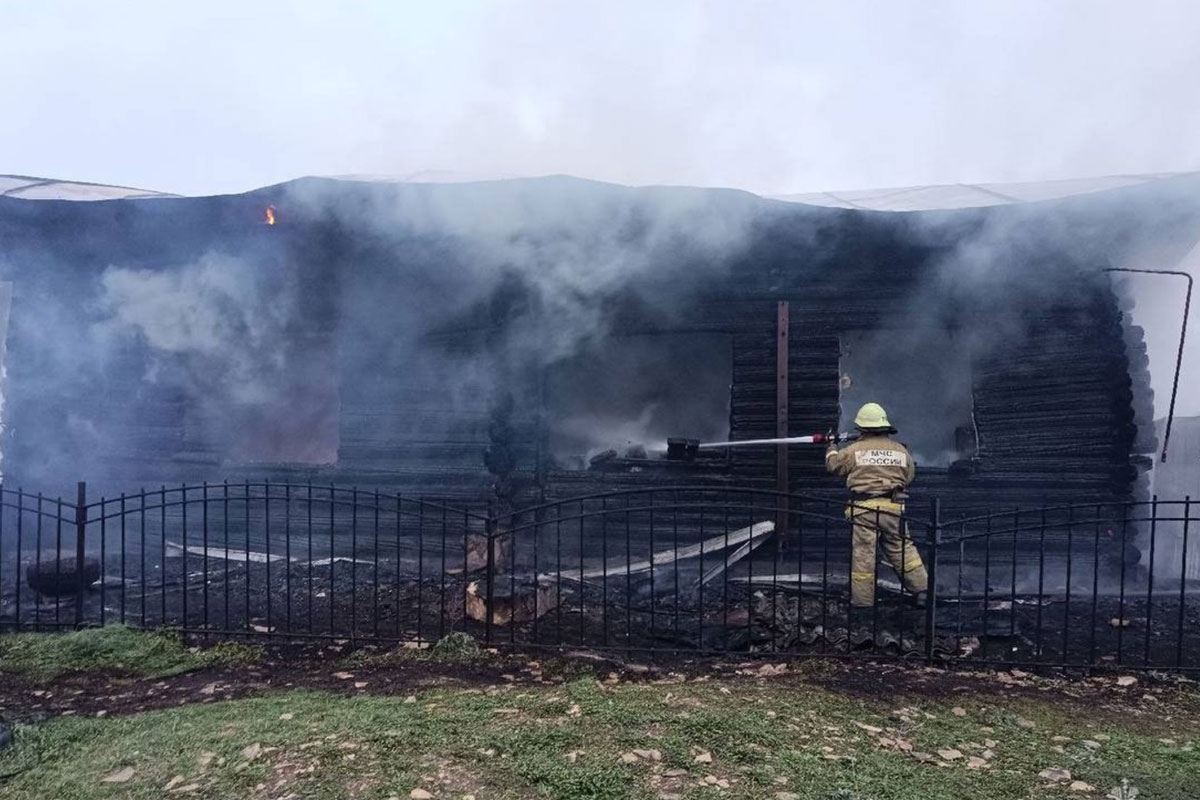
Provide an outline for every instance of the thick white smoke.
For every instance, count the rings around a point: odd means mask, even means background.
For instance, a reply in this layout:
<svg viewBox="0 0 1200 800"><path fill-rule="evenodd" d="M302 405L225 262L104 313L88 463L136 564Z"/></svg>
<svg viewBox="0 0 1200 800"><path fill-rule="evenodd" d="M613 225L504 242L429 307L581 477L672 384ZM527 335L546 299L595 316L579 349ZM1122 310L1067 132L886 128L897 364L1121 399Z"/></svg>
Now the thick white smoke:
<svg viewBox="0 0 1200 800"><path fill-rule="evenodd" d="M473 185L386 184L373 187L327 181L303 182L292 187L282 205L306 216L335 220L351 231L351 251L360 237L395 243L395 253L348 253L340 306L344 341L354 343L347 371L352 376L369 369L404 371L412 387L429 387L451 407L476 414L507 393L537 383L529 370L554 372L587 369L589 354L615 349L630 352L646 346L631 340L608 340L612 334L628 335L626 311L669 329L707 284L726 275L731 261L746 246L764 201L742 192L670 188L635 189L560 177ZM618 402L602 405L597 395L573 406L569 417L549 419L577 454L664 436L662 419L649 426L629 426L628 419L654 419L661 398L645 391L647 377L665 381L682 365L666 363L651 377L649 364L607 364L592 358L587 376L594 382L609 376L604 396ZM718 390L715 420L726 431L728 382ZM515 398L518 415L531 415L540 401L528 396ZM391 294L397 284L407 291L401 308L396 308ZM465 337L472 340L468 355L453 345ZM675 433L692 423L677 418Z"/></svg>
<svg viewBox="0 0 1200 800"><path fill-rule="evenodd" d="M253 259L211 252L193 262L158 270L111 266L100 276L96 310L99 319L90 328L91 346L105 358L118 358L132 348L145 350L144 382L165 392L180 392L187 404L184 447L197 447L219 461L311 462L328 463L336 460L337 425L335 376L326 363L330 358L327 342L305 335L295 271L274 269Z"/></svg>
<svg viewBox="0 0 1200 800"><path fill-rule="evenodd" d="M120 337L141 337L151 352L151 370L143 377L155 383L164 358L178 356L191 382L190 389L198 396L216 396L238 404L255 404L270 399L269 385L285 365L286 330L296 315L295 285L287 282L269 287L253 263L237 260L228 255L208 254L196 262L169 271L109 267L101 277L98 304L104 317L92 330L100 340L115 345Z"/></svg>

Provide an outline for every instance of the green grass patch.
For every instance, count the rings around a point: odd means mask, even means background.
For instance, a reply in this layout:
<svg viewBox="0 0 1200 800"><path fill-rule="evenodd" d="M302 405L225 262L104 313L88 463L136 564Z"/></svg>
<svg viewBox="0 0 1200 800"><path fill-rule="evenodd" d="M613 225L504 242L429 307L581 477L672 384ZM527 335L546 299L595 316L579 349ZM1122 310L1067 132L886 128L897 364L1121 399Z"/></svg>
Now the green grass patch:
<svg viewBox="0 0 1200 800"><path fill-rule="evenodd" d="M260 647L233 642L225 642L203 650L186 647L181 637L173 632L145 632L118 625L63 633L19 633L0 636L0 672L19 675L36 680L50 680L72 674L112 674L139 677L160 677L205 667L240 665L255 662L263 655Z"/></svg>
<svg viewBox="0 0 1200 800"><path fill-rule="evenodd" d="M413 789L423 788L436 798L533 798L613 800L620 798L802 798L806 800L1009 800L1013 798L1102 798L1125 780L1145 799L1194 800L1200 781L1200 724L1184 697L1168 697L1155 714L1126 718L1114 707L1100 715L1085 704L991 697L855 699L793 679L764 681L613 683L584 678L565 685L436 688L417 693L415 699L293 690L252 698L100 719L60 718L39 726L18 728L15 748L0 757L3 796L7 798L158 798L176 792L188 797L406 798ZM1038 777L1047 768L1068 770L1070 781ZM1077 780L1095 788L1069 788Z"/></svg>
<svg viewBox="0 0 1200 800"><path fill-rule="evenodd" d="M348 655L345 660L348 666L370 666L381 667L406 663L420 662L463 665L477 663L489 656L473 637L463 632L453 632L440 639L431 646L422 648L412 648L400 646L384 651L366 649L358 650Z"/></svg>
<svg viewBox="0 0 1200 800"><path fill-rule="evenodd" d="M461 632L455 632L445 636L436 642L428 652L431 659L446 663L469 663L479 660L484 653L474 638L468 634Z"/></svg>

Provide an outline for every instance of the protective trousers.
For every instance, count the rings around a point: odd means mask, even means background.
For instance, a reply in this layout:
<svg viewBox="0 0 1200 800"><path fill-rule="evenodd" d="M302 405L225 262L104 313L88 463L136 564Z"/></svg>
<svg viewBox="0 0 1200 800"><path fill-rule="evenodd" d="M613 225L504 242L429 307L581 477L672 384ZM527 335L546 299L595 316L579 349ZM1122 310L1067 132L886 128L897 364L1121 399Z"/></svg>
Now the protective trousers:
<svg viewBox="0 0 1200 800"><path fill-rule="evenodd" d="M871 607L874 603L876 576L876 542L881 537L885 558L900 577L906 589L913 594L926 591L928 578L920 553L908 534L907 526L901 518L905 507L892 501L872 499L859 503L846 509L846 515L853 524L851 566L851 604L856 607Z"/></svg>

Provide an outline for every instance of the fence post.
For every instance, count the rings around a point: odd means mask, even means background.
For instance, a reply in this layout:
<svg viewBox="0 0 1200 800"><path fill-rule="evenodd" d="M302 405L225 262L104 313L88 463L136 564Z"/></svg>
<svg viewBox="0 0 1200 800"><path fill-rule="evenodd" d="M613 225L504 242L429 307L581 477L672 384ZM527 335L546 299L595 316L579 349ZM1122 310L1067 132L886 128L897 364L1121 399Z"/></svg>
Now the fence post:
<svg viewBox="0 0 1200 800"><path fill-rule="evenodd" d="M940 513L940 499L934 497L931 506L931 521L927 531L927 544L928 548L927 569L928 580L926 598L925 617L925 659L927 665L932 665L934 654L934 647L936 628L937 570L938 549L941 538Z"/></svg>
<svg viewBox="0 0 1200 800"><path fill-rule="evenodd" d="M77 484L76 521L76 543L75 564L77 579L75 622L77 628L82 626L85 592L86 591L84 562L85 554L85 543L87 516L87 501L86 482L81 481ZM103 563L100 570L103 574ZM105 577L101 573L101 580Z"/></svg>
<svg viewBox="0 0 1200 800"><path fill-rule="evenodd" d="M494 549L496 545L495 535L497 527L494 505L489 502L487 509L487 519L485 525L486 564L485 571L485 596L486 600L485 619L485 644L490 646L492 634L494 607L494 576L495 560Z"/></svg>
<svg viewBox="0 0 1200 800"><path fill-rule="evenodd" d="M777 306L776 330L777 334L776 351L776 436L782 438L789 436L789 356L790 352L789 339L790 301L778 301ZM783 549L789 549L789 507L790 503L789 448L787 444L778 444L776 450L776 527L779 534L779 540Z"/></svg>

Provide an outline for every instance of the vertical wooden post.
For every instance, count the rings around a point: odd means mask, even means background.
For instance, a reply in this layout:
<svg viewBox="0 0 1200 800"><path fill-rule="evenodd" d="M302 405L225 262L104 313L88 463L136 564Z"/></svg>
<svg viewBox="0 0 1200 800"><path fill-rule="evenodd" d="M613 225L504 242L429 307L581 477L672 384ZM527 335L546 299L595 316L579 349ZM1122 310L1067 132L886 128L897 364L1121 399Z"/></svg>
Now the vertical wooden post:
<svg viewBox="0 0 1200 800"><path fill-rule="evenodd" d="M777 387L776 398L776 436L781 438L789 436L789 315L790 307L788 301L779 301L777 305L777 343L776 376ZM776 490L784 495L789 492L789 479L788 446L780 443L777 447L776 460ZM781 542L787 543L789 512L787 496L779 496L777 500L777 516L776 529L779 533Z"/></svg>

